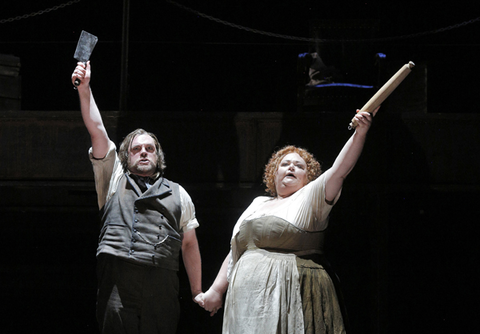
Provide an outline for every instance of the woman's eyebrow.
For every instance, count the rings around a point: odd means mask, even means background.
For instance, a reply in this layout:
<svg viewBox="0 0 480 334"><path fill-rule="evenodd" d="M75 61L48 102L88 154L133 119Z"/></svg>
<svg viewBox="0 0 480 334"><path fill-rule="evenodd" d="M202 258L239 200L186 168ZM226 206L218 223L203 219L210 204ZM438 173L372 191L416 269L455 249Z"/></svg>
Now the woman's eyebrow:
<svg viewBox="0 0 480 334"><path fill-rule="evenodd" d="M293 162L303 164L303 162L299 160L283 160L283 163L289 162Z"/></svg>

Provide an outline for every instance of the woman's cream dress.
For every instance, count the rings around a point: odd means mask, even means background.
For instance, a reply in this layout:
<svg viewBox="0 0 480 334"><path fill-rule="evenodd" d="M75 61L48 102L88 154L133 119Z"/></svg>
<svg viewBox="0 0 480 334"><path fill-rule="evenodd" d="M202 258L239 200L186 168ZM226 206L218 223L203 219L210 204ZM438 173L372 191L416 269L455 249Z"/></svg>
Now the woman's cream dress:
<svg viewBox="0 0 480 334"><path fill-rule="evenodd" d="M223 334L264 334L345 333L341 311L332 281L322 266L310 260L305 260L300 257L315 254L322 254L324 232L328 225L328 216L332 206L325 203L325 187L323 175L316 179L283 201L282 205L269 212L262 209L263 205L274 199L267 197L257 197L242 215L235 226L231 243L231 260L228 273L229 285L225 303L223 326Z"/></svg>

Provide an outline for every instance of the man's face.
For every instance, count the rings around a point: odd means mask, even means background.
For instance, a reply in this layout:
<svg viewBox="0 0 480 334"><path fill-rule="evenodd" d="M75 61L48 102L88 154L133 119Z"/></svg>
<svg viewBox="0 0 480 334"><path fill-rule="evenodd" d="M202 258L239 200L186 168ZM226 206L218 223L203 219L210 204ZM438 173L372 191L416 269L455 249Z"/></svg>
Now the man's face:
<svg viewBox="0 0 480 334"><path fill-rule="evenodd" d="M157 157L155 143L154 139L150 136L146 134L142 134L135 137L132 142L130 146L129 151L128 168L131 173L141 176L152 176L156 171L157 161Z"/></svg>

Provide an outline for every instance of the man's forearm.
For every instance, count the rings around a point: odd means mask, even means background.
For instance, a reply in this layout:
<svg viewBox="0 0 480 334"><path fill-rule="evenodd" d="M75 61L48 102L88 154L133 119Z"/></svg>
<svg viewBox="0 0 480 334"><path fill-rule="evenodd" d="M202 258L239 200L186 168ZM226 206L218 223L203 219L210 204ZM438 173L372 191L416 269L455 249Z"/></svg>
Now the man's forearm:
<svg viewBox="0 0 480 334"><path fill-rule="evenodd" d="M184 264L189 280L191 291L193 297L202 292L201 267L201 258L197 239L194 230L186 233L188 235L186 239L184 237L182 248L182 255Z"/></svg>

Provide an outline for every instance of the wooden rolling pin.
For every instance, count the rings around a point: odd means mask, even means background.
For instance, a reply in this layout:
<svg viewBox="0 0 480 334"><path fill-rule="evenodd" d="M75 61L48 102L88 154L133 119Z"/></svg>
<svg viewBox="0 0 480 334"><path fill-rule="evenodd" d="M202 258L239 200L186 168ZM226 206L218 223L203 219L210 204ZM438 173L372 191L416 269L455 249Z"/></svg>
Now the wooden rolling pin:
<svg viewBox="0 0 480 334"><path fill-rule="evenodd" d="M416 65L411 61L408 63L401 67L377 92L360 110L372 113L375 109L383 103L383 102L397 87L406 77L411 71L411 69ZM349 126L349 130L354 129L358 125L355 119L353 117Z"/></svg>

